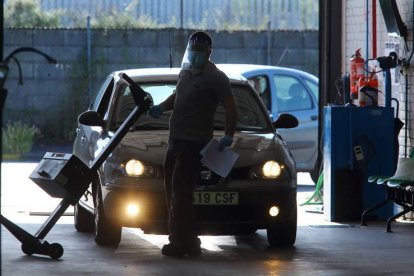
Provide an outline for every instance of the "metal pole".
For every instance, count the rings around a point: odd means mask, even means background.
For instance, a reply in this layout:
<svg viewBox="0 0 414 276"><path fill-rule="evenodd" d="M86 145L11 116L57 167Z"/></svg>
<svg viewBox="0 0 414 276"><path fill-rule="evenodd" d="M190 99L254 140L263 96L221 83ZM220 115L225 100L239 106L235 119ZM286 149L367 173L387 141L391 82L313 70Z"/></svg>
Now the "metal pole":
<svg viewBox="0 0 414 276"><path fill-rule="evenodd" d="M89 100L91 99L92 95L92 63L91 44L91 32L90 17L88 14L87 19L87 64L88 84L88 96Z"/></svg>
<svg viewBox="0 0 414 276"><path fill-rule="evenodd" d="M180 29L183 29L183 0L180 0Z"/></svg>
<svg viewBox="0 0 414 276"><path fill-rule="evenodd" d="M0 62L4 61L3 60L4 35L4 1L2 0L0 0L0 5L1 3L0 10L0 46Z"/></svg>
<svg viewBox="0 0 414 276"><path fill-rule="evenodd" d="M268 3L268 13L269 19L268 17L267 32L267 65L271 65L271 25L271 15L272 17L271 10L271 4L269 0Z"/></svg>
<svg viewBox="0 0 414 276"><path fill-rule="evenodd" d="M2 188L1 181L1 175L2 154L2 134L3 108L3 104L5 100L7 94L7 90L2 87L1 86L0 105L0 207L1 205L1 192ZM3 56L4 34L4 1L0 0L0 53L0 63L4 62L3 61ZM2 260L1 255L3 254L0 254L0 272L2 269ZM0 236L2 236L1 233L1 227L0 230Z"/></svg>
<svg viewBox="0 0 414 276"><path fill-rule="evenodd" d="M271 65L271 23L269 19L267 26L267 65Z"/></svg>

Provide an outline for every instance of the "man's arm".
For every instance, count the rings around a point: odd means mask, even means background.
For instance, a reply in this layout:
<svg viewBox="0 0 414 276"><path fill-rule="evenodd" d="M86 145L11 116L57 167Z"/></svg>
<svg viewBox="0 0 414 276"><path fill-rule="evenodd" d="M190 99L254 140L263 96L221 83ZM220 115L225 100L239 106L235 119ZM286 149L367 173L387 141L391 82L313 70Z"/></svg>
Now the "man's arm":
<svg viewBox="0 0 414 276"><path fill-rule="evenodd" d="M163 111L168 111L173 109L174 107L174 103L176 95L176 93L173 93L165 100L161 103L159 105Z"/></svg>
<svg viewBox="0 0 414 276"><path fill-rule="evenodd" d="M230 98L226 98L223 102L223 105L225 109L226 113L226 117L225 134L226 135L233 137L235 131L237 120L237 115L238 117L236 103L234 97L228 97Z"/></svg>

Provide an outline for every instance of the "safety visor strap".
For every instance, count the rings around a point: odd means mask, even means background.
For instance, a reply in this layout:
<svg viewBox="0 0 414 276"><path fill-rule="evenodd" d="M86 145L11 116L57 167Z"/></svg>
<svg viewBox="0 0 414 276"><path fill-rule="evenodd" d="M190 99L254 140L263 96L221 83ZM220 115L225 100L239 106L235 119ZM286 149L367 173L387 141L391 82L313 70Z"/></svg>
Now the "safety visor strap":
<svg viewBox="0 0 414 276"><path fill-rule="evenodd" d="M209 48L209 46L204 44L189 44L188 46L188 50L192 51L203 52L207 52L207 51Z"/></svg>
<svg viewBox="0 0 414 276"><path fill-rule="evenodd" d="M210 47L209 43L205 40L203 39L199 39L195 38L188 41L188 49L195 51L207 51Z"/></svg>

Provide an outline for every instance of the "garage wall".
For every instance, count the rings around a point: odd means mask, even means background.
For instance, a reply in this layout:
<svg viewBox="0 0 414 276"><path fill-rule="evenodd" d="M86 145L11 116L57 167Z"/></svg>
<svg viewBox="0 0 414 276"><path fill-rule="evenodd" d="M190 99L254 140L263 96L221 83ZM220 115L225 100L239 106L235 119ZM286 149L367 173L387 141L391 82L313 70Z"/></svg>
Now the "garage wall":
<svg viewBox="0 0 414 276"><path fill-rule="evenodd" d="M343 74L350 72L350 59L356 49L360 48L364 59L373 59L372 24L372 0L368 0L368 9L366 6L367 2L359 0L348 0L342 1L344 6L343 29L343 54L342 70ZM411 67L407 72L407 77L399 73L401 66L392 71L392 97L399 99L399 118L403 120L406 125L400 132L399 140L400 148L399 152L401 156L408 154L413 146L413 124L414 106L412 100L414 96L414 71L413 73L414 58L411 62ZM413 49L413 4L413 0L400 0L396 1L400 13L403 21L408 27L408 36L407 40L408 52L404 53L404 40L400 38L390 37L387 32L382 13L378 0L376 0L377 6L377 41L377 56L381 56L388 55L390 49L396 50L399 57L408 59L410 54ZM381 90L385 91L382 73L376 74L381 81ZM380 103L385 102L383 93L379 98ZM408 90L408 99L405 98ZM368 11L368 20L366 16ZM368 30L366 25L368 21Z"/></svg>
<svg viewBox="0 0 414 276"><path fill-rule="evenodd" d="M105 76L112 71L124 68L151 67L169 67L171 50L173 66L180 66L187 39L193 31L176 29L152 30L92 30L90 36L91 53L90 62L88 64L87 45L88 38L86 30L70 29L66 30L20 29L6 29L4 35L5 41L4 54L5 58L13 49L24 46L35 47L56 58L59 62L56 66L47 64L39 55L24 53L18 55L23 74L24 85L18 85L18 68L11 60L9 77L6 83L9 93L5 108L5 120L22 120L46 128L58 124L74 124L73 116L87 107L85 100L89 97L88 92L88 69L91 73L92 81L91 94L95 91ZM318 31L242 32L212 32L214 46L212 60L217 63L246 63L267 64L292 67L318 75Z"/></svg>

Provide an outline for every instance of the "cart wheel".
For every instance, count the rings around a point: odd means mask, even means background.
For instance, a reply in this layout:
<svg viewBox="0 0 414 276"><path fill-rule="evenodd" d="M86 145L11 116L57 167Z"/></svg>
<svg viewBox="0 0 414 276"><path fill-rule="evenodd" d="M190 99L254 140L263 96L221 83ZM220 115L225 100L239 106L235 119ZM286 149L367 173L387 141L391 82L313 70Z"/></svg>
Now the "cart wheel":
<svg viewBox="0 0 414 276"><path fill-rule="evenodd" d="M60 258L63 254L64 250L62 246L60 244L56 243L51 243L48 249L49 256L54 259L56 259Z"/></svg>
<svg viewBox="0 0 414 276"><path fill-rule="evenodd" d="M30 255L34 254L35 250L35 246L29 243L22 243L21 248L23 252L24 254L25 252L25 254L30 256Z"/></svg>

